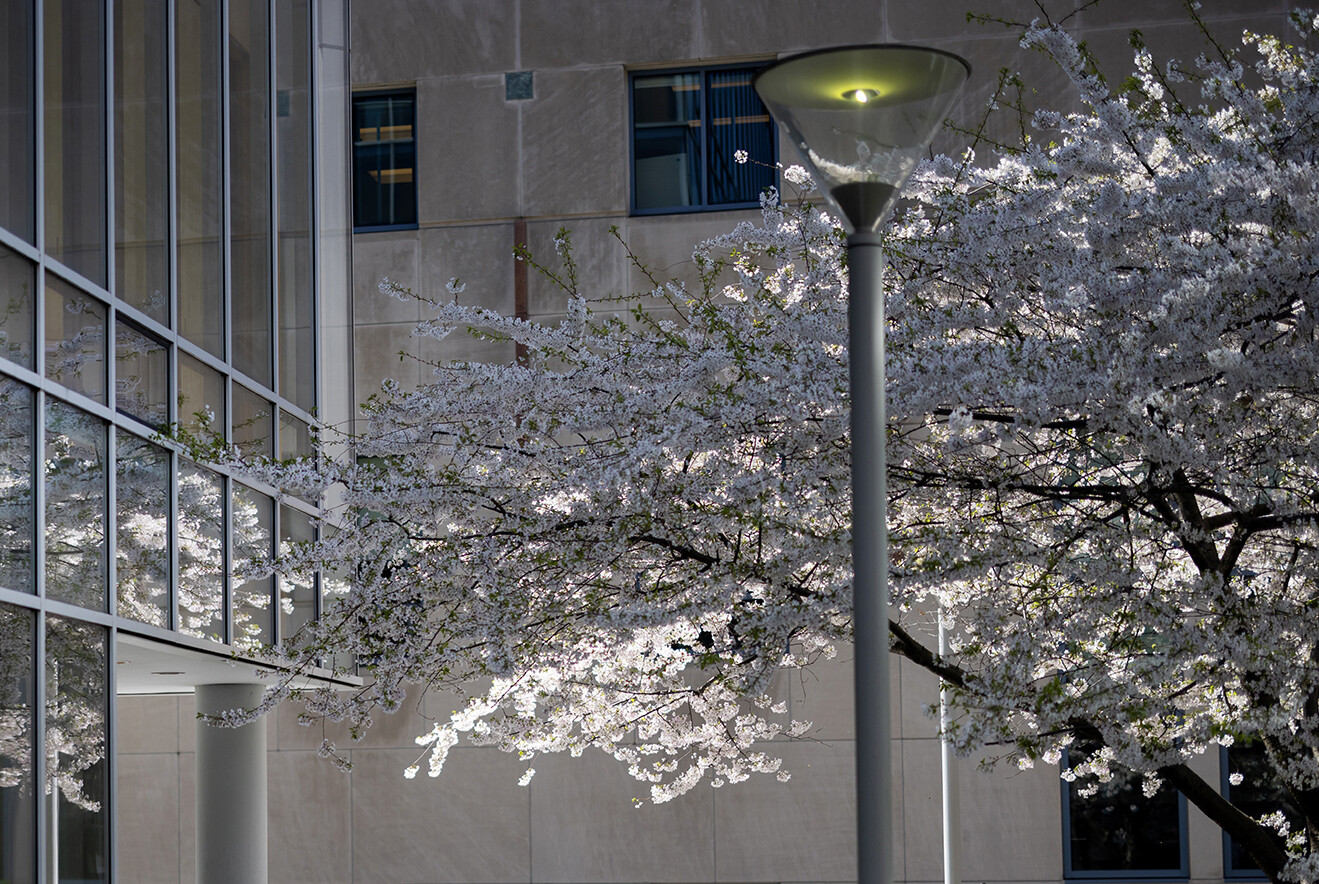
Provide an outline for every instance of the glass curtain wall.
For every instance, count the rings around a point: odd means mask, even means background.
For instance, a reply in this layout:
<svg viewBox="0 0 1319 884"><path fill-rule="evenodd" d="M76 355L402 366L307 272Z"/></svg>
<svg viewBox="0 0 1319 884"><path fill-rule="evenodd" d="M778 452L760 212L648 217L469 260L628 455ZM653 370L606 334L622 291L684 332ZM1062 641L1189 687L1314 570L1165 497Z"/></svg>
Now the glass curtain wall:
<svg viewBox="0 0 1319 884"><path fill-rule="evenodd" d="M319 610L320 575L280 583L260 569L287 544L315 536L315 501L277 500L273 489L239 481L226 469L192 462L181 439L233 443L256 456L307 456L318 407L318 280L331 271L340 288L347 285L346 121L348 104L345 5L332 0L0 0L0 881L28 884L111 882L115 871L112 800L116 642L123 632L167 643L260 655Z"/></svg>
<svg viewBox="0 0 1319 884"><path fill-rule="evenodd" d="M12 0L0 3L0 227L31 243L35 241L35 180L34 59L34 36L33 7L31 3Z"/></svg>
<svg viewBox="0 0 1319 884"><path fill-rule="evenodd" d="M270 5L266 0L230 0L228 7L229 104L230 124L229 146L231 235L229 239L231 275L232 360L234 367L265 386L272 387L271 181Z"/></svg>
<svg viewBox="0 0 1319 884"><path fill-rule="evenodd" d="M313 319L312 212L313 164L307 161L312 145L311 45L307 42L282 39L276 69L276 105L278 216L278 316L279 387L283 395L308 412L315 406L315 373ZM310 0L276 0L276 37L309 33L311 22Z"/></svg>
<svg viewBox="0 0 1319 884"><path fill-rule="evenodd" d="M164 0L121 0L114 5L114 75L115 287L118 297L164 326L170 325L169 280L169 185L168 24L169 4Z"/></svg>
<svg viewBox="0 0 1319 884"><path fill-rule="evenodd" d="M106 129L104 41L105 0L45 0L43 22L43 80L45 249L48 255L98 285L106 285L105 211L107 190L105 161Z"/></svg>
<svg viewBox="0 0 1319 884"><path fill-rule="evenodd" d="M223 226L223 148L221 110L221 2L215 0L175 4L175 49L174 54L177 217L176 244L179 319L177 332L219 360L225 357L225 318Z"/></svg>

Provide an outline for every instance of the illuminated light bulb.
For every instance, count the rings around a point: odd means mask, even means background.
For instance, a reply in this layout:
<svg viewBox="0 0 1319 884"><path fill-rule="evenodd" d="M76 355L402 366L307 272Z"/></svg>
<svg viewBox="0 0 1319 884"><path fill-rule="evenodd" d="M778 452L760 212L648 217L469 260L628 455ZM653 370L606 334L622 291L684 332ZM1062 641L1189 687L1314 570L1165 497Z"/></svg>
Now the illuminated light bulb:
<svg viewBox="0 0 1319 884"><path fill-rule="evenodd" d="M863 104L875 98L878 98L880 94L876 89L870 89L859 88L845 91L842 96L844 99L853 100Z"/></svg>

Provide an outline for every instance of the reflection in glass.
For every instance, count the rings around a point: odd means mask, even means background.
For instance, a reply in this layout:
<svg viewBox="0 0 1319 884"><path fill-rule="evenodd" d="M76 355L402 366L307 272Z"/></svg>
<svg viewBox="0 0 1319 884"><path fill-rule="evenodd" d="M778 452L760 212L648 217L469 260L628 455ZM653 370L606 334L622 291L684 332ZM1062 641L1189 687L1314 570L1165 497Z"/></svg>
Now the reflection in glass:
<svg viewBox="0 0 1319 884"><path fill-rule="evenodd" d="M0 2L0 226L30 242L34 242L34 211L35 201L33 85L34 53L33 4L29 2Z"/></svg>
<svg viewBox="0 0 1319 884"><path fill-rule="evenodd" d="M312 456L312 443L309 425L304 421L284 411L280 411L279 459L284 460L308 457Z"/></svg>
<svg viewBox="0 0 1319 884"><path fill-rule="evenodd" d="M350 572L340 565L335 565L321 572L320 578L323 593L328 603L331 597L344 596L351 590ZM322 538L328 541L333 541L338 536L340 529L328 523L322 522L320 527ZM338 562L337 557L334 561Z"/></svg>
<svg viewBox="0 0 1319 884"><path fill-rule="evenodd" d="M48 272L46 276L45 317L45 369L48 377L73 391L81 393L101 403L105 402L106 378L106 309L101 303Z"/></svg>
<svg viewBox="0 0 1319 884"><path fill-rule="evenodd" d="M353 203L354 225L358 227L415 225L417 221L417 195L414 169L416 161L415 128L415 93L390 95L374 95L354 97L352 107L353 155Z"/></svg>
<svg viewBox="0 0 1319 884"><path fill-rule="evenodd" d="M232 386L233 426L232 442L247 456L274 457L274 407L270 402L235 382Z"/></svg>
<svg viewBox="0 0 1319 884"><path fill-rule="evenodd" d="M8 359L29 369L33 368L34 311L35 269L33 264L5 247L0 246L0 358ZM0 132L0 142L5 136Z"/></svg>
<svg viewBox="0 0 1319 884"><path fill-rule="evenodd" d="M1279 779L1270 762L1263 743L1258 740L1242 740L1224 750L1225 780L1222 786L1222 794L1238 809L1255 819L1272 813L1281 812L1289 823L1291 832L1305 831L1304 815L1297 806L1292 794ZM1224 834L1227 844L1228 872L1243 874L1255 873L1262 877L1258 865L1240 843ZM1285 850L1285 840L1271 828L1268 835L1278 848ZM1238 774L1241 780L1234 786L1230 778Z"/></svg>
<svg viewBox="0 0 1319 884"><path fill-rule="evenodd" d="M224 318L222 226L222 133L220 115L220 0L176 3L176 155L178 262L178 332L210 353L224 359Z"/></svg>
<svg viewBox="0 0 1319 884"><path fill-rule="evenodd" d="M234 482L233 487L233 511L234 569L238 574L246 567L259 567L268 564L273 554L274 504L269 497ZM234 646L252 651L273 640L272 623L273 576L268 575L245 581L234 588Z"/></svg>
<svg viewBox="0 0 1319 884"><path fill-rule="evenodd" d="M179 629L184 633L223 641L224 526L225 506L223 480L217 474L188 462L180 462L178 470L177 508Z"/></svg>
<svg viewBox="0 0 1319 884"><path fill-rule="evenodd" d="M98 285L106 285L105 265L106 180L105 165L106 144L104 82L103 0L48 0L44 4L44 103L45 217L46 252Z"/></svg>
<svg viewBox="0 0 1319 884"><path fill-rule="evenodd" d="M231 234L232 362L236 368L262 384L273 388L272 365L272 313L270 253L271 221L271 184L269 128L270 84L268 0L231 0L229 7L229 43Z"/></svg>
<svg viewBox="0 0 1319 884"><path fill-rule="evenodd" d="M33 413L33 396L30 388L0 375L0 587L26 592L33 592L33 547L35 526L32 478L34 470L33 455L34 438Z"/></svg>
<svg viewBox="0 0 1319 884"><path fill-rule="evenodd" d="M118 411L131 415L154 427L162 428L168 420L168 347L153 335L139 329L121 317L116 324L115 356L116 360L115 404Z"/></svg>
<svg viewBox="0 0 1319 884"><path fill-rule="evenodd" d="M46 704L45 708L47 781L45 791L48 832L55 848L48 853L47 880L53 884L85 884L108 881L108 816L105 757L108 709L107 676L107 633L103 627L48 615L46 637Z"/></svg>
<svg viewBox="0 0 1319 884"><path fill-rule="evenodd" d="M28 884L35 881L35 818L36 798L32 783L34 763L33 739L34 667L34 613L0 603L0 881Z"/></svg>
<svg viewBox="0 0 1319 884"><path fill-rule="evenodd" d="M707 109L709 122L705 161L706 202L711 205L757 202L762 191L776 183L777 175L774 154L775 134L768 111L750 85L756 69L727 69L707 72ZM749 162L737 163L734 156L739 149L749 154Z"/></svg>
<svg viewBox="0 0 1319 884"><path fill-rule="evenodd" d="M163 628L169 628L169 528L168 524L169 478L169 456L166 450L121 430L116 437L116 474L115 497L117 612L121 616Z"/></svg>
<svg viewBox="0 0 1319 884"><path fill-rule="evenodd" d="M700 76L697 72L638 77L633 82L635 207L639 210L697 205L701 204L700 181L701 121L700 100Z"/></svg>
<svg viewBox="0 0 1319 884"><path fill-rule="evenodd" d="M281 577L279 583L279 633L281 642L287 642L304 626L316 618L316 578L310 574ZM316 531L310 515L282 504L279 509L279 547L281 553L287 553L291 545L310 542L316 539Z"/></svg>
<svg viewBox="0 0 1319 884"><path fill-rule="evenodd" d="M185 430L194 434L214 433L223 437L225 427L224 378L221 373L193 357L181 352L178 355L178 381L179 385L177 422Z"/></svg>
<svg viewBox="0 0 1319 884"><path fill-rule="evenodd" d="M1070 830L1070 871L1177 871L1182 865L1181 816L1177 790L1165 785L1151 799L1143 795L1143 776L1115 770L1107 783L1078 779L1067 784ZM1082 763L1095 744L1077 740L1068 750L1065 763L1070 767Z"/></svg>
<svg viewBox="0 0 1319 884"><path fill-rule="evenodd" d="M315 407L312 310L311 183L310 42L310 0L276 0L277 118L279 226L278 239L279 353L279 393L309 412Z"/></svg>
<svg viewBox="0 0 1319 884"><path fill-rule="evenodd" d="M166 0L116 0L114 11L114 111L115 231L115 289L119 297L163 324L169 323L167 243L169 210L168 173Z"/></svg>
<svg viewBox="0 0 1319 884"><path fill-rule="evenodd" d="M322 598L322 615L333 604L348 594L351 589L351 570L341 565L333 565L319 573ZM353 674L356 670L356 656L350 652L340 651L321 663L337 672ZM326 522L320 522L321 539L333 541L337 536L340 529Z"/></svg>
<svg viewBox="0 0 1319 884"><path fill-rule="evenodd" d="M107 610L106 522L106 426L102 421L65 403L47 398L45 444L45 563L46 597L98 610Z"/></svg>

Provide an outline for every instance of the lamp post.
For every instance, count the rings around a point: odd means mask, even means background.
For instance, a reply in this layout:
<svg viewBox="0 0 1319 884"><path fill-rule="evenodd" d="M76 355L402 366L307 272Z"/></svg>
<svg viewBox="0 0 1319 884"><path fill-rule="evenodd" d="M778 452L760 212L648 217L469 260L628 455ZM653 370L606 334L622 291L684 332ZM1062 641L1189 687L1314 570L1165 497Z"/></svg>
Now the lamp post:
<svg viewBox="0 0 1319 884"><path fill-rule="evenodd" d="M758 73L752 85L787 134L848 230L852 504L858 880L860 884L888 884L892 879L891 791L886 501L884 313L880 227L971 71L965 59L942 51L902 45L870 45L821 50L790 57Z"/></svg>

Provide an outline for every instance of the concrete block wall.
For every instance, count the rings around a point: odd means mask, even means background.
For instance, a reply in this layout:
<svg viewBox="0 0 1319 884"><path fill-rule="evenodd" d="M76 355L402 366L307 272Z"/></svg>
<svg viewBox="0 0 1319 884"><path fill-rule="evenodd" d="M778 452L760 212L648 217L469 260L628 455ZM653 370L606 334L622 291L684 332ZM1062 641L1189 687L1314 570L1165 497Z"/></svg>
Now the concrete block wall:
<svg viewBox="0 0 1319 884"><path fill-rule="evenodd" d="M415 87L417 100L416 174L420 222L416 230L360 233L353 240L358 402L377 389L382 376L394 377L409 385L424 382L429 370L416 363L399 365L399 352L426 357L512 359L512 350L452 335L440 351L411 336L417 306L381 297L376 284L386 276L430 297L446 297L443 284L456 275L469 283L464 298L512 310L514 223L524 220L532 254L553 263L552 238L559 227L570 227L588 296L625 295L650 288L607 231L614 225L640 258L664 276L693 280L692 247L755 213L731 212L629 217L628 74L631 70L769 60L793 52L840 44L882 41L928 44L961 54L973 64L973 77L950 118L963 127L977 123L1004 67L1021 74L1031 90L1029 106L1066 104L1071 89L1043 54L1022 50L1012 29L967 21L968 11L1028 22L1041 14L1032 0L534 0L359 0L352 8L352 76L355 90ZM1045 0L1045 8L1084 40L1110 74L1119 78L1131 70L1130 29L1139 27L1154 50L1191 60L1205 49L1178 0L1107 0L1070 17L1074 0ZM1219 34L1236 43L1243 28L1286 33L1286 0L1206 0L1201 13ZM552 322L562 313L564 296L532 272L529 279L529 316ZM504 74L532 71L534 98L506 101ZM948 132L936 139L935 150L957 154L967 145L965 137ZM1006 138L1014 124L1005 115L987 134ZM781 159L795 161L786 143Z"/></svg>
<svg viewBox="0 0 1319 884"><path fill-rule="evenodd" d="M336 725L301 727L295 706L286 703L268 722L270 880L272 884L639 884L646 882L793 882L823 884L856 880L850 661L846 653L807 672L782 673L776 686L796 717L808 717L816 723L809 739L776 745L793 777L787 784L765 776L715 790L703 785L669 804L632 806L646 792L617 762L597 753L520 760L497 750L458 745L438 778L402 776L422 751L413 740L456 705L451 695L412 696L397 714L382 716L356 745ZM118 846L121 880L138 884L189 884L194 881L194 707L191 695L119 698ZM1058 780L1053 770L982 773L971 760L962 766L967 881L1057 882L1062 878ZM938 699L934 682L903 663L894 668L892 704L903 713L901 738L894 740L896 881L941 882L939 749L934 723L919 710ZM344 774L315 752L326 736L348 751L353 770ZM528 763L538 771L526 788L517 784Z"/></svg>

